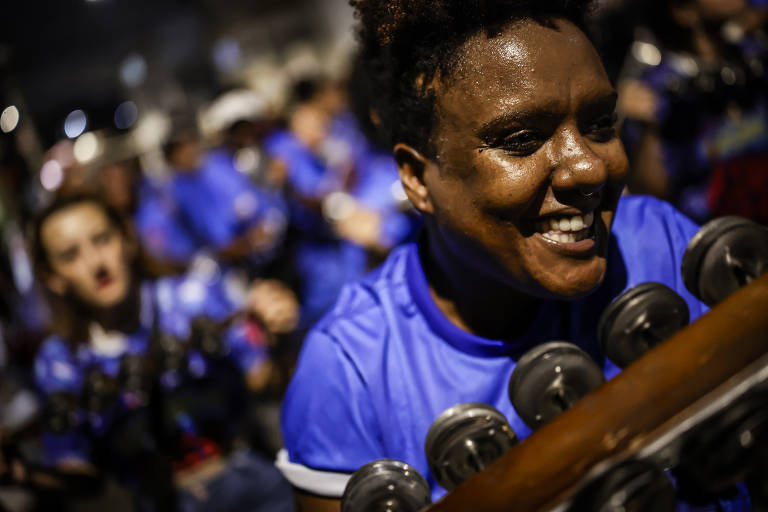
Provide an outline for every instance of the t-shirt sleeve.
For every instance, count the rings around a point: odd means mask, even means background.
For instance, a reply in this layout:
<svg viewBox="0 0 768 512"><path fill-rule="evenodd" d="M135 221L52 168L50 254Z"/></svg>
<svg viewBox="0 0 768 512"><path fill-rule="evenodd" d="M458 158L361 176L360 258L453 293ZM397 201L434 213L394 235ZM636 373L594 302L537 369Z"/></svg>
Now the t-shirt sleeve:
<svg viewBox="0 0 768 512"><path fill-rule="evenodd" d="M384 456L379 428L365 380L338 342L325 333L314 331L306 339L297 370L289 387L283 406L282 425L287 456L278 459L278 465L288 480L296 487L315 494L340 498L349 475L364 464Z"/></svg>
<svg viewBox="0 0 768 512"><path fill-rule="evenodd" d="M683 256L690 241L700 227L668 203L646 196L627 196L622 198L617 213L615 234L620 247L627 273L627 288L649 281L661 282L677 292L686 302L689 309L691 323L709 309L691 293L685 286L682 275L681 267Z"/></svg>
<svg viewBox="0 0 768 512"><path fill-rule="evenodd" d="M708 311L708 307L693 295L686 287L683 281L681 266L684 254L690 241L699 230L699 226L668 203L663 203L663 207L667 209L668 227L668 234L674 256L674 261L677 262L677 268L676 278L674 282L676 290L684 299L688 305L689 309L691 323Z"/></svg>

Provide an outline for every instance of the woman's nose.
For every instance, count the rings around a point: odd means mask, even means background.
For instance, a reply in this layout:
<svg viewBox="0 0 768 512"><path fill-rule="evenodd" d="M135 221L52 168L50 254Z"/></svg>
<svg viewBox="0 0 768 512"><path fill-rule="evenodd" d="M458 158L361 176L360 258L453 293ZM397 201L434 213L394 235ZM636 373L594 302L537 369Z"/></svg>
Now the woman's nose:
<svg viewBox="0 0 768 512"><path fill-rule="evenodd" d="M102 266L104 260L103 256L98 249L94 247L90 247L88 250L84 251L83 256L85 262L87 266L90 270L95 270Z"/></svg>
<svg viewBox="0 0 768 512"><path fill-rule="evenodd" d="M606 162L592 150L587 139L575 128L563 130L555 139L551 156L553 165L552 186L557 192L573 191L587 197L594 195L604 187L608 179L608 173Z"/></svg>

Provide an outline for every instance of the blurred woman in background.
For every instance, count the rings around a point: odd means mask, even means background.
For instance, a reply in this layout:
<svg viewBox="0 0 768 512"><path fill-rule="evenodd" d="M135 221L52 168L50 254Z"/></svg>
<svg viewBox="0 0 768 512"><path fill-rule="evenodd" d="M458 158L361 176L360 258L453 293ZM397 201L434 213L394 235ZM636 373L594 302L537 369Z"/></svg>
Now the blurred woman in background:
<svg viewBox="0 0 768 512"><path fill-rule="evenodd" d="M46 429L44 441L46 464L63 473L97 477L102 470L116 475L134 492L137 510L242 510L287 511L294 510L289 487L269 462L242 446L238 423L243 390L263 385L268 370L267 327L285 320L279 311L258 310L239 316L236 309L244 304L214 275L201 274L154 280L142 272L137 246L120 216L102 201L86 194L58 198L38 216L34 229L35 260L38 276L49 290L55 316L54 333L40 348L35 365L36 382L46 399ZM290 305L291 297L278 297L274 302Z"/></svg>

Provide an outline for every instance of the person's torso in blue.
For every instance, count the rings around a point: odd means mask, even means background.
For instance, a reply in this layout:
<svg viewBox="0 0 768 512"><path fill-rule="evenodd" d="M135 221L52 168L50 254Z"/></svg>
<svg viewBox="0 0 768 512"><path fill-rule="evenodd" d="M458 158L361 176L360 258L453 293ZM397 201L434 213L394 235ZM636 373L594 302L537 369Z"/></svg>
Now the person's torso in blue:
<svg viewBox="0 0 768 512"><path fill-rule="evenodd" d="M145 282L141 288L140 326L136 332L125 334L120 342L107 347L83 344L73 351L68 341L54 335L47 339L40 348L35 363L35 379L38 388L46 398L59 392L82 398L86 377L94 369L111 378L118 378L125 355L144 356L150 349L150 339L155 328L186 343L190 333L191 322L195 317L205 316L215 321L223 321L237 310L241 297L220 280L207 280L191 275L184 277L163 279L153 282ZM46 432L43 437L46 464L53 466L64 459L91 460L93 444L98 437L108 431L112 424L137 406L134 396L121 389L116 401L97 413L88 413L80 402L77 407L78 424L63 432ZM223 342L232 362L245 372L257 367L267 361L268 355L266 340L261 331L256 332L249 322L234 321L225 332ZM209 372L210 364L198 350L190 349L187 356L185 373L196 378L204 378ZM161 383L169 390L180 384L179 376L169 373L161 375ZM195 425L179 425L192 433Z"/></svg>
<svg viewBox="0 0 768 512"><path fill-rule="evenodd" d="M137 206L133 218L134 223L143 246L152 256L160 260L181 263L188 263L200 248L200 244L192 233L182 221L178 207L170 192L168 184L164 183L156 183L144 177L137 186Z"/></svg>
<svg viewBox="0 0 768 512"><path fill-rule="evenodd" d="M267 228L282 232L287 222L287 211L282 199L277 192L264 189L258 186L234 167L233 157L229 151L220 147L208 153L201 168L192 172L176 173L171 180L171 191L174 199L178 205L183 222L202 245L216 249L224 249L238 237L246 233L249 229L263 223ZM264 251L269 253L277 248L267 247ZM283 239L281 234L275 238L278 242ZM258 260L260 255L252 255Z"/></svg>
<svg viewBox="0 0 768 512"><path fill-rule="evenodd" d="M613 225L607 277L599 289L585 299L573 301L544 301L535 320L525 336L512 341L484 339L457 328L441 313L431 297L416 243L397 248L383 265L360 282L346 287L332 311L309 333L283 405L283 431L289 460L279 464L292 484L323 494L340 496L339 479L333 488L313 483L317 473L349 473L377 458L392 458L408 462L425 476L436 500L445 493L430 475L424 451L425 436L434 420L447 408L465 402L483 402L494 406L504 414L520 439L531 433L512 407L507 394L509 379L521 354L534 345L554 340L569 340L584 349L603 366L608 379L620 370L600 353L596 336L598 318L610 301L624 290L647 281L664 283L685 298L693 321L707 309L684 288L680 268L683 252L698 227L665 203L646 197L623 197Z"/></svg>
<svg viewBox="0 0 768 512"><path fill-rule="evenodd" d="M323 216L307 207L298 196L291 200L291 221L301 235L301 239L295 248L294 262L302 281L302 323L310 326L331 307L343 285L363 276L368 269L368 255L364 248L336 237ZM365 139L354 120L349 115L342 115L333 121L329 138L339 138L351 152L356 176L347 192L363 206L382 215L382 246L390 247L402 241L415 232L418 218L399 211L397 197L399 180L394 160L390 154L375 150ZM268 138L265 147L270 156L286 164L289 188L303 198L321 199L331 193L342 189L345 184L342 174L314 153L288 131L277 131Z"/></svg>

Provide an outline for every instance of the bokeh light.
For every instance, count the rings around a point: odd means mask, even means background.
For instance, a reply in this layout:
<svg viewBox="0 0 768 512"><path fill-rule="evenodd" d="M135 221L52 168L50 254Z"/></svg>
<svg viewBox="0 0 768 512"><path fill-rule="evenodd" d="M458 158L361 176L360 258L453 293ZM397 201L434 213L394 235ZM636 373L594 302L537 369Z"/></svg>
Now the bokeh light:
<svg viewBox="0 0 768 512"><path fill-rule="evenodd" d="M73 148L73 151L75 158L78 162L83 164L88 163L95 159L98 155L100 150L100 145L98 137L91 131L80 136L76 141Z"/></svg>
<svg viewBox="0 0 768 512"><path fill-rule="evenodd" d="M64 127L64 131L67 137L71 139L78 137L85 131L87 124L87 118L83 110L77 109L69 113L65 120Z"/></svg>
<svg viewBox="0 0 768 512"><path fill-rule="evenodd" d="M145 59L140 54L134 53L127 56L121 63L119 72L122 83L129 87L136 87L140 85L145 81L147 73L147 64Z"/></svg>
<svg viewBox="0 0 768 512"><path fill-rule="evenodd" d="M118 129L125 130L131 128L136 122L138 118L138 109L135 103L131 101L127 101L120 104L117 108L114 115L114 121L115 125Z"/></svg>
<svg viewBox="0 0 768 512"><path fill-rule="evenodd" d="M19 111L17 107L12 105L5 108L0 115L0 129L5 133L9 133L14 130L17 126L20 119L20 115Z"/></svg>
<svg viewBox="0 0 768 512"><path fill-rule="evenodd" d="M234 156L234 164L236 169L243 174L251 174L256 170L261 160L261 154L255 148L244 148L237 151Z"/></svg>
<svg viewBox="0 0 768 512"><path fill-rule="evenodd" d="M43 188L48 191L53 191L59 188L63 182L64 176L64 171L60 163L57 160L53 159L44 163L40 171L40 182Z"/></svg>
<svg viewBox="0 0 768 512"><path fill-rule="evenodd" d="M660 50L654 45L650 43L641 41L636 41L632 46L631 50L634 58L641 63L651 66L657 66L661 63L662 57Z"/></svg>

